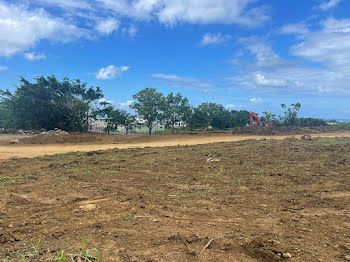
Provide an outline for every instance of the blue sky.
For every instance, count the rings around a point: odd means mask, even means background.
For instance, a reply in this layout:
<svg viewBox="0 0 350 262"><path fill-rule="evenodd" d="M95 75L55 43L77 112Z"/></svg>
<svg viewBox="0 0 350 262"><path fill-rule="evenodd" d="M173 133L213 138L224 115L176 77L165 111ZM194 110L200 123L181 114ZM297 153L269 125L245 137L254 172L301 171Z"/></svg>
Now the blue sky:
<svg viewBox="0 0 350 262"><path fill-rule="evenodd" d="M280 104L300 102L302 106L301 115L331 119L350 119L350 63L350 1L346 0L116 0L0 0L0 88L13 90L20 76L31 79L39 75L76 78L103 89L106 99L112 101L118 107L126 109L134 93L146 87L154 87L165 93L180 92L189 98L193 106L203 102L215 102L236 110L246 109L258 112L269 111L281 114Z"/></svg>

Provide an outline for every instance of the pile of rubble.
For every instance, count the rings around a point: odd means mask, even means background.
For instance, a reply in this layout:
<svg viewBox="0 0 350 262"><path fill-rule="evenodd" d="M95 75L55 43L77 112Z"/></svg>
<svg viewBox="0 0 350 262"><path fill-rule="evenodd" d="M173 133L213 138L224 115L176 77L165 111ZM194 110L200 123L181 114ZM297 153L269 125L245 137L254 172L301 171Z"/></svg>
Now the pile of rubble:
<svg viewBox="0 0 350 262"><path fill-rule="evenodd" d="M41 132L39 131L32 131L17 129L8 129L0 128L0 134L14 134L25 135L38 134Z"/></svg>
<svg viewBox="0 0 350 262"><path fill-rule="evenodd" d="M56 129L52 130L41 132L41 135L59 136L60 135L68 135L70 134L66 131L60 130L62 129L54 128Z"/></svg>

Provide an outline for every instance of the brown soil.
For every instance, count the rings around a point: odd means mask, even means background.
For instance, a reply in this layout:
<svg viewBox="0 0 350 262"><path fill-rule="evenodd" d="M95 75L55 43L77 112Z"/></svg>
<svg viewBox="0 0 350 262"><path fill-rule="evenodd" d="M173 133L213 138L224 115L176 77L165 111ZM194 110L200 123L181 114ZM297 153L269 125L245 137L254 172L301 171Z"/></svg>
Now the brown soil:
<svg viewBox="0 0 350 262"><path fill-rule="evenodd" d="M89 143L94 142L100 144L114 144L137 143L157 141L166 141L170 139L176 139L181 140L182 138L197 137L210 137L227 136L231 134L228 132L202 132L204 133L182 134L156 135L127 135L113 135L93 133L73 133L69 135L57 136L40 135L36 135L20 139L20 144L68 144L85 143Z"/></svg>
<svg viewBox="0 0 350 262"><path fill-rule="evenodd" d="M316 134L330 132L343 132L350 131L350 127L339 127L331 126L309 127L288 126L278 127L271 127L267 128L262 126L248 126L246 127L238 128L233 130L232 133L236 135L263 135L267 136L272 135L293 135L312 134Z"/></svg>
<svg viewBox="0 0 350 262"><path fill-rule="evenodd" d="M0 259L16 259L18 253L27 254L41 238L38 253L33 257L27 257L26 262L54 257L61 248L67 253L79 253L83 236L86 240L87 248L98 247L104 261L296 261L345 261L350 254L350 173L350 138L322 138L311 141L290 138L283 140L257 140L189 146L135 149L116 149L105 151L73 153L27 159L18 159L0 163L0 255ZM213 239L208 248L202 249Z"/></svg>
<svg viewBox="0 0 350 262"><path fill-rule="evenodd" d="M1 145L1 135L0 138L0 162L15 158L33 157L47 155L51 155L59 153L76 152L84 152L117 148L123 149L124 148L162 147L166 146L189 145L238 141L253 139L284 139L290 136L275 136L267 137L263 136L239 135L234 136L228 132L224 133L185 134L171 135L155 135L127 136L123 135L117 136L112 135L76 134L73 136L47 136L41 137L35 136L31 136L24 139L19 139L19 141L25 140L26 144L21 143L8 145L8 141ZM312 138L325 137L350 137L350 131L344 132L313 134ZM67 143L53 143L55 141L62 141L83 141L85 142ZM52 144L35 144L38 138L42 143L44 139L47 143L51 142Z"/></svg>

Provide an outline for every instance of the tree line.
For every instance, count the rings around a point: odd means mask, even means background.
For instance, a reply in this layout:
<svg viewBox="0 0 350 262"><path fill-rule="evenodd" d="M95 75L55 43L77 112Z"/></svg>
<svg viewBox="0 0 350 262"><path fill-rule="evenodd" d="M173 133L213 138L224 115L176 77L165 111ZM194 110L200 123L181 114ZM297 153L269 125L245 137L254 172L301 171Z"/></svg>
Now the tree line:
<svg viewBox="0 0 350 262"><path fill-rule="evenodd" d="M89 118L104 118L107 124L106 131L116 130L120 126L124 126L127 134L137 116L144 119L150 135L156 123L162 123L173 130L176 123L183 122L191 131L195 129L227 129L245 126L249 123L249 111L245 110L236 111L227 109L223 105L215 103L203 103L195 107L190 105L189 100L180 93L171 93L164 95L155 88L146 88L133 95L133 103L129 106L137 114L134 115L124 110L116 108L111 104L102 100L104 96L100 87L88 87L87 83L82 83L79 79L73 80L66 78L60 81L54 76L39 76L33 83L21 77L13 94L8 90L0 90L0 128L13 128L30 130L41 129L50 130L56 128L68 131L87 131L89 123ZM284 115L279 117L266 111L261 119L263 124L278 125L326 125L325 121L318 119L304 119L297 116L301 106L299 102L288 107L284 104L280 105L285 109Z"/></svg>

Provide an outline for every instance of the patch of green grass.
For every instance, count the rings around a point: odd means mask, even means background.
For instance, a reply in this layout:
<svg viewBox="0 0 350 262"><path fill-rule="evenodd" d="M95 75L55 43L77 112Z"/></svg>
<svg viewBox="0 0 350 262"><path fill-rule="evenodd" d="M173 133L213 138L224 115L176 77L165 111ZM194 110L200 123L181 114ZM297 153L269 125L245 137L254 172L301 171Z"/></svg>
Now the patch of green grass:
<svg viewBox="0 0 350 262"><path fill-rule="evenodd" d="M90 262L94 261L96 262L101 260L99 251L95 248L90 249L86 248L85 238L83 238L82 243L82 248L79 253L73 254L66 253L64 250L60 250L54 257L46 259L42 258L42 253L39 252L39 247L42 240L38 240L37 245L33 246L31 250L27 251L25 250L22 252L12 252L16 257L15 259L7 258L6 260L2 260L2 262L19 262L42 261L55 261L59 262L68 261L81 261Z"/></svg>
<svg viewBox="0 0 350 262"><path fill-rule="evenodd" d="M132 219L133 216L122 216L121 219L122 221L126 221Z"/></svg>
<svg viewBox="0 0 350 262"><path fill-rule="evenodd" d="M189 195L185 194L182 194L178 197L181 199L183 199L187 197Z"/></svg>
<svg viewBox="0 0 350 262"><path fill-rule="evenodd" d="M316 144L319 144L327 146L342 144L350 143L348 139L334 137L330 137L328 138L321 138L317 140L316 139Z"/></svg>
<svg viewBox="0 0 350 262"><path fill-rule="evenodd" d="M24 181L23 177L17 176L13 177L9 176L0 176L0 187L1 187L12 184L20 183Z"/></svg>
<svg viewBox="0 0 350 262"><path fill-rule="evenodd" d="M216 190L211 188L205 188L207 189L199 190L195 191L195 193L199 195L199 196L204 198L216 194Z"/></svg>
<svg viewBox="0 0 350 262"><path fill-rule="evenodd" d="M171 170L174 172L178 171L177 170L177 164L176 163L172 166Z"/></svg>

